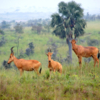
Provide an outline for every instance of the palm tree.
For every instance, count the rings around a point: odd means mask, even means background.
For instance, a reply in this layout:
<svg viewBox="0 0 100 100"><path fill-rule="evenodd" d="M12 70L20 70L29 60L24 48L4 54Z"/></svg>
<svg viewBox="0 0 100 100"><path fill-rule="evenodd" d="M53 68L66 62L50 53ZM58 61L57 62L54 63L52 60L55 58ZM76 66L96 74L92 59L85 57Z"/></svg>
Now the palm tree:
<svg viewBox="0 0 100 100"><path fill-rule="evenodd" d="M74 37L78 37L84 34L84 29L86 25L86 22L83 18L83 10L80 6L80 4L78 4L74 1L73 1L66 3L64 2L60 2L58 5L58 10L59 8L58 12L60 13L56 13L52 14L51 27L55 28L54 29L53 33L57 36L58 36L63 39L66 38L66 44L67 42L69 49L69 54L71 62L72 60L72 47L70 41L73 37L74 35Z"/></svg>

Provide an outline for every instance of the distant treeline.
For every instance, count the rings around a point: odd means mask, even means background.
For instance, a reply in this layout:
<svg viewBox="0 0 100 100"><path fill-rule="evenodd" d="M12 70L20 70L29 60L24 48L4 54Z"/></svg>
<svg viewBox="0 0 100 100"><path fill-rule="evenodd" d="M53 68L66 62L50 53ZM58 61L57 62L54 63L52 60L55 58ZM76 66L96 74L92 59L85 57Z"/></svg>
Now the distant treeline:
<svg viewBox="0 0 100 100"><path fill-rule="evenodd" d="M88 13L85 15L84 14L84 19L88 21L91 21L100 20L100 15L98 15L94 14L92 15Z"/></svg>
<svg viewBox="0 0 100 100"><path fill-rule="evenodd" d="M32 20L24 21L26 22L20 21L18 22L14 20L10 21L2 21L0 24L0 34L4 34L2 31L2 30L7 29L15 30L15 32L19 33L23 33L23 27L33 27L31 29L32 31L36 31L37 33L41 33L41 31L46 32L44 31L49 32L50 30L50 24L51 20L49 19L34 19L36 20Z"/></svg>

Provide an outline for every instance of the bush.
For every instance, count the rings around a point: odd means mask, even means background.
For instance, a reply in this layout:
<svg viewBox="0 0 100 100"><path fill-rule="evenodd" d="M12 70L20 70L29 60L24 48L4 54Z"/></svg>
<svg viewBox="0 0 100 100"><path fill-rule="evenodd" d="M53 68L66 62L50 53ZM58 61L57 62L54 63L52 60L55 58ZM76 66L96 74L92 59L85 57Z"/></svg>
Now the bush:
<svg viewBox="0 0 100 100"><path fill-rule="evenodd" d="M13 28L15 28L15 32L19 33L23 33L23 29L22 25L18 24Z"/></svg>
<svg viewBox="0 0 100 100"><path fill-rule="evenodd" d="M99 45L99 41L95 39L88 39L87 43L90 47L91 46Z"/></svg>
<svg viewBox="0 0 100 100"><path fill-rule="evenodd" d="M4 31L2 30L0 30L0 34L4 35Z"/></svg>
<svg viewBox="0 0 100 100"><path fill-rule="evenodd" d="M34 25L32 27L32 31L35 30L33 31L37 31L38 34L40 34L42 30L42 25L40 24L36 25L38 26Z"/></svg>
<svg viewBox="0 0 100 100"><path fill-rule="evenodd" d="M1 24L1 28L3 29L11 27L10 26L6 21L2 21Z"/></svg>
<svg viewBox="0 0 100 100"><path fill-rule="evenodd" d="M8 64L6 60L4 60L2 65L3 65L5 69L7 69L11 68L10 64Z"/></svg>
<svg viewBox="0 0 100 100"><path fill-rule="evenodd" d="M32 49L28 48L26 50L26 55L30 56L29 55L31 54L31 50Z"/></svg>
<svg viewBox="0 0 100 100"><path fill-rule="evenodd" d="M3 46L6 42L5 37L2 37L0 41L0 46Z"/></svg>
<svg viewBox="0 0 100 100"><path fill-rule="evenodd" d="M29 57L29 55L34 53L34 46L32 42L31 42L27 45L29 45L29 48L26 49L26 55L28 55Z"/></svg>
<svg viewBox="0 0 100 100"><path fill-rule="evenodd" d="M20 50L18 57L18 59L23 58L24 58L24 54L23 50Z"/></svg>

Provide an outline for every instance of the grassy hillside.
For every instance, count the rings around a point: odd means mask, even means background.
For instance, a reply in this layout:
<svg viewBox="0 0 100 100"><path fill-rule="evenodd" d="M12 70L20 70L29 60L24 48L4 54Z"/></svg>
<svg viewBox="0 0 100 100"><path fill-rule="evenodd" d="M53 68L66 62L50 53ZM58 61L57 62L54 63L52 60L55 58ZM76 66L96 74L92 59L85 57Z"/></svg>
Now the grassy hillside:
<svg viewBox="0 0 100 100"><path fill-rule="evenodd" d="M9 30L5 30L5 34L4 36L6 40L6 43L1 47L0 48L0 100L100 100L100 66L99 68L96 66L94 71L93 62L93 60L90 61L90 63L84 63L84 59L83 62L82 73L78 66L78 60L76 56L73 51L73 64L69 65L67 62L63 64L63 72L61 76L58 72L55 73L51 72L51 78L49 71L47 67L48 63L47 57L45 53L46 49L51 46L50 43L49 39L52 38L55 43L57 44L58 48L58 58L60 54L64 59L67 55L68 47L66 43L66 39L62 40L55 36L50 33L41 33L40 35L30 30L32 29L27 27L25 28L24 29L24 33L20 34L17 34L13 31ZM10 53L10 48L15 45L14 52L17 58L20 53L22 50L24 54L26 49L27 47L28 49L28 43L33 42L35 49L34 54L29 57L25 55L24 55L24 59L29 59L29 58L38 60L42 63L43 71L42 69L42 74L38 76L33 72L24 72L23 76L21 77L20 77L18 69L10 69L6 70L1 68L3 68L2 63L4 60L8 60ZM100 36L99 31L100 33L100 21L96 21L94 22L87 22L87 26L85 30L85 35L78 38L78 40L77 44L87 46L87 40L92 39L94 39L99 40ZM19 44L18 53L17 55L18 37L20 37L19 40ZM96 45L96 47L100 48L100 45ZM81 40L85 40L82 43ZM0 35L1 39L2 35ZM14 67L12 63L12 67Z"/></svg>

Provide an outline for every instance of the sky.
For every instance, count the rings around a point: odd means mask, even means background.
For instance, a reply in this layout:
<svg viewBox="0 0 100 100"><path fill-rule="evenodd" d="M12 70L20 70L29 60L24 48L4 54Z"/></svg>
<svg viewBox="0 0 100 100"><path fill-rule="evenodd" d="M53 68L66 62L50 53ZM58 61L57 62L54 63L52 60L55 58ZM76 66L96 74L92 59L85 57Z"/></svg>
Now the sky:
<svg viewBox="0 0 100 100"><path fill-rule="evenodd" d="M58 3L62 1L62 0L1 0L0 3L0 13L9 12L15 12L13 11L19 12L17 11L22 12L36 12L34 11L41 12L49 12L47 11L51 12L55 11L55 13L58 9L57 10L58 4ZM88 13L93 14L95 14L100 12L100 0L74 0L73 1L77 2L77 3L82 5L80 6L84 9L84 13L90 12ZM67 2L72 1L72 0L63 0L63 1L67 3Z"/></svg>

